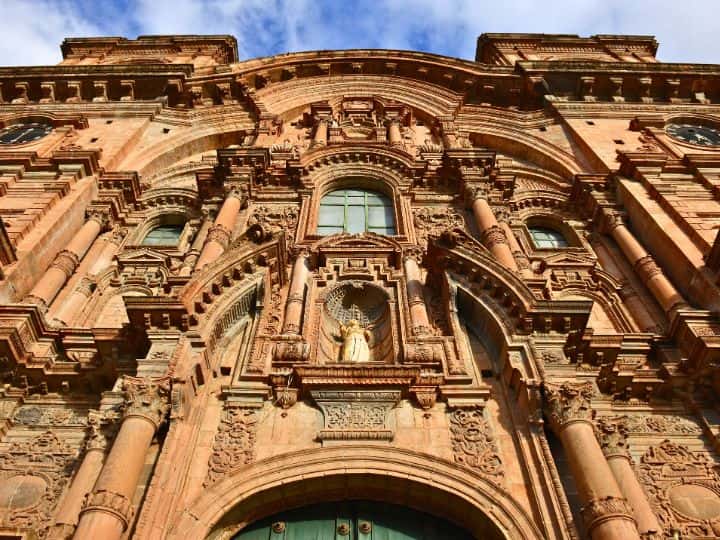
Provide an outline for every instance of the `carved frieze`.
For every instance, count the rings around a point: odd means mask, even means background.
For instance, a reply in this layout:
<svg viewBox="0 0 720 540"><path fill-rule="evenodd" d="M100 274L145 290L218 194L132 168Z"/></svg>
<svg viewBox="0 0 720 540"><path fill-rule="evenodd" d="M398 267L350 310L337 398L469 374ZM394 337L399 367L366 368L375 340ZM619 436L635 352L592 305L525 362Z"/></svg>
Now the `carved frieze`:
<svg viewBox="0 0 720 540"><path fill-rule="evenodd" d="M478 408L458 409L451 412L449 416L453 456L455 462L466 466L498 482L502 480L504 473L500 456L491 427L485 418L482 409Z"/></svg>
<svg viewBox="0 0 720 540"><path fill-rule="evenodd" d="M272 207L274 206L258 206L254 210L247 223L248 227L247 235L254 241L259 243L267 240L274 235L281 231L285 231L286 235L291 238L293 237L298 223L299 214L297 206Z"/></svg>
<svg viewBox="0 0 720 540"><path fill-rule="evenodd" d="M257 409L238 407L229 407L224 410L219 427L214 439L213 452L209 460L208 469L208 475L204 485L207 486L221 479L227 474L242 466L254 461L257 417Z"/></svg>
<svg viewBox="0 0 720 540"><path fill-rule="evenodd" d="M322 441L329 440L391 440L395 434L388 421L389 411L400 401L401 391L389 390L357 391L353 390L316 390L311 392L311 396L323 412L324 420L324 428L318 434L318 439Z"/></svg>
<svg viewBox="0 0 720 540"><path fill-rule="evenodd" d="M718 463L708 454L702 451L694 452L687 447L666 439L659 444L649 448L641 458L638 472L640 480L648 495L658 518L665 531L678 531L681 538L714 537L720 534L720 475L718 471Z"/></svg>
<svg viewBox="0 0 720 540"><path fill-rule="evenodd" d="M13 417L13 423L17 425L42 426L82 426L86 425L86 417L84 413L70 408L52 407L47 407L36 405L25 405L18 408Z"/></svg>

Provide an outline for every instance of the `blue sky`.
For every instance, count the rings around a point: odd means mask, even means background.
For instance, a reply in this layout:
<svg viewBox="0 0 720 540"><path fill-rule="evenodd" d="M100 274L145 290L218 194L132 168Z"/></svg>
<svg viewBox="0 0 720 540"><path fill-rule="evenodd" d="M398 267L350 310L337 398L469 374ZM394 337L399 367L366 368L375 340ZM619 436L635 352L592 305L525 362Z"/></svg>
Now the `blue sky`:
<svg viewBox="0 0 720 540"><path fill-rule="evenodd" d="M658 56L662 61L720 63L720 0L360 0L127 0L0 0L0 65L18 65L55 64L61 59L59 46L64 37L117 35L133 38L141 34L204 33L231 34L237 37L241 59L312 49L369 48L415 49L473 60L476 36L484 32L530 32L591 34L654 34L660 43Z"/></svg>

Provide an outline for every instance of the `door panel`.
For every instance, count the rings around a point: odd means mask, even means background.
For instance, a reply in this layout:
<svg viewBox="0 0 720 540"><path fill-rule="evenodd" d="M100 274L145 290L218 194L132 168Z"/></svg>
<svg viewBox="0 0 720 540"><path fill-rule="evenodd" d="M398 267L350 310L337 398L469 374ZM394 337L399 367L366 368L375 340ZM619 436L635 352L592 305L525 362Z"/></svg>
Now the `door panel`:
<svg viewBox="0 0 720 540"><path fill-rule="evenodd" d="M344 501L344 502L320 504L286 511L264 519L250 525L236 535L232 540L471 540L473 536L455 525L441 518L396 505L367 501Z"/></svg>

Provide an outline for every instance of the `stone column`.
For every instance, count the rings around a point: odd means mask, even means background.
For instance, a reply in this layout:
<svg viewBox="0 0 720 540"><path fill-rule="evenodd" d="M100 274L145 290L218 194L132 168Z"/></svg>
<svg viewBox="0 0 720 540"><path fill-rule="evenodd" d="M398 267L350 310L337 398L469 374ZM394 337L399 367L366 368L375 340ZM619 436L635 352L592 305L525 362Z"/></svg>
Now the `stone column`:
<svg viewBox="0 0 720 540"><path fill-rule="evenodd" d="M317 126L313 137L312 146L326 146L328 137L328 129L329 119L324 117L317 120Z"/></svg>
<svg viewBox="0 0 720 540"><path fill-rule="evenodd" d="M393 118L388 121L388 140L391 146L400 146L403 144L401 131L400 126L400 122L398 118Z"/></svg>
<svg viewBox="0 0 720 540"><path fill-rule="evenodd" d="M84 224L69 243L64 250L60 251L51 265L32 290L25 301L36 302L44 309L48 307L70 277L75 271L79 263L101 231L105 223L104 217L100 215L92 215Z"/></svg>
<svg viewBox="0 0 720 540"><path fill-rule="evenodd" d="M590 403L593 393L592 383L572 383L567 382L559 384L545 383L546 412L551 426L561 440L580 497L583 504L582 513L586 531L593 540L636 540L640 538L630 508L621 491L604 456L594 432Z"/></svg>
<svg viewBox="0 0 720 540"><path fill-rule="evenodd" d="M310 255L305 251L299 251L296 256L293 268L291 282L286 303L283 327L283 334L300 334L301 321L304 298L304 293L309 271L308 260Z"/></svg>
<svg viewBox="0 0 720 540"><path fill-rule="evenodd" d="M62 304L58 307L56 302L51 308L50 313L57 309L52 319L54 323L64 326L70 325L80 312L88 299L92 294L95 285L94 276L98 272L104 269L111 263L114 256L123 240L125 231L121 229L110 233L104 241L104 245L98 256L94 259L85 276L80 281L72 292L67 296Z"/></svg>
<svg viewBox="0 0 720 540"><path fill-rule="evenodd" d="M211 223L207 218L204 218L196 234L190 249L185 256L184 262L179 274L182 276L189 276L196 265L208 234Z"/></svg>
<svg viewBox="0 0 720 540"><path fill-rule="evenodd" d="M133 513L132 501L145 461L146 455L157 429L169 411L170 378L151 379L147 378L125 377L122 384L125 401L125 408L123 420L106 461L91 493L86 499L73 540L119 540L131 522Z"/></svg>
<svg viewBox="0 0 720 540"><path fill-rule="evenodd" d="M406 287L413 335L426 335L430 333L430 326L423 291L420 268L416 259L419 253L406 253L404 259L404 266L406 282Z"/></svg>
<svg viewBox="0 0 720 540"><path fill-rule="evenodd" d="M472 189L471 193L472 197L472 208L477 227L480 233L482 242L492 253L497 258L499 262L512 271L517 271L518 267L513 255L505 233L499 225L487 200L487 196L483 189Z"/></svg>
<svg viewBox="0 0 720 540"><path fill-rule="evenodd" d="M600 444L609 466L623 494L632 508L639 532L643 539L659 538L663 530L635 473L627 442L628 425L626 416L615 420L608 418L600 418L596 423L596 431Z"/></svg>
<svg viewBox="0 0 720 540"><path fill-rule="evenodd" d="M55 514L55 521L48 534L48 540L64 540L71 537L77 524L79 515L85 498L92 489L102 468L104 459L107 439L101 430L100 419L96 416L91 416L89 420L88 435L85 454L78 470L74 477L70 486Z"/></svg>
<svg viewBox="0 0 720 540"><path fill-rule="evenodd" d="M508 244L514 260L517 266L520 270L523 276L528 277L532 277L533 273L531 269L529 260L519 243L509 223L509 213L507 209L503 209L497 216L499 224L508 241Z"/></svg>
<svg viewBox="0 0 720 540"><path fill-rule="evenodd" d="M195 268L200 269L216 260L228 247L243 201L243 197L241 192L237 190L233 190L227 196L218 214L212 227L210 228L202 250L196 264Z"/></svg>
<svg viewBox="0 0 720 540"><path fill-rule="evenodd" d="M683 298L666 277L650 255L637 240L625 225L620 215L606 213L607 232L612 236L639 277L646 285L663 309L668 313L686 305Z"/></svg>

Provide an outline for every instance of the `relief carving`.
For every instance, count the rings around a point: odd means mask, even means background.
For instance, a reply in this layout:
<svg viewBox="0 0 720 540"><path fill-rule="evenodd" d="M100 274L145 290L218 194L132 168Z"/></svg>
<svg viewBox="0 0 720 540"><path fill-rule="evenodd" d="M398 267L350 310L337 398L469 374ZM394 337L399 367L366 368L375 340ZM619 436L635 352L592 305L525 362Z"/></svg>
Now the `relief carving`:
<svg viewBox="0 0 720 540"><path fill-rule="evenodd" d="M482 409L477 408L471 409L459 409L452 412L449 417L454 461L488 476L496 482L502 481L504 474L500 457L490 425L484 417Z"/></svg>
<svg viewBox="0 0 720 540"><path fill-rule="evenodd" d="M84 426L86 422L85 414L69 408L46 407L35 405L26 405L18 408L13 417L14 424L19 425L44 426Z"/></svg>
<svg viewBox="0 0 720 540"><path fill-rule="evenodd" d="M256 436L257 410L248 408L231 407L225 409L217 432L214 439L213 452L209 460L208 469L208 475L204 485L207 486L221 479L226 475L240 466L249 464L254 460L255 452L254 448Z"/></svg>
<svg viewBox="0 0 720 540"><path fill-rule="evenodd" d="M650 447L641 458L638 473L664 531L678 531L681 538L714 537L720 534L720 475L718 471L718 463L706 452L693 452L689 448L666 439L658 445Z"/></svg>
<svg viewBox="0 0 720 540"><path fill-rule="evenodd" d="M627 417L609 418L611 417L601 417L596 420L595 432L603 452L606 457L621 456L630 459L629 450L627 441L628 429Z"/></svg>
<svg viewBox="0 0 720 540"><path fill-rule="evenodd" d="M259 206L254 209L253 213L249 218L247 224L247 236L257 243L264 242L281 231L285 231L286 235L290 238L294 237L295 232L298 222L298 208L294 206L279 207Z"/></svg>
<svg viewBox="0 0 720 540"><path fill-rule="evenodd" d="M452 208L432 207L421 207L414 210L414 218L415 230L418 241L423 245L427 245L428 238L439 236L443 231L458 228L464 228L465 224L462 215Z"/></svg>
<svg viewBox="0 0 720 540"><path fill-rule="evenodd" d="M624 498L611 497L607 497L594 499L590 501L580 510L586 527L589 532L602 522L611 519L624 518L629 520L633 520L632 513L632 509Z"/></svg>
<svg viewBox="0 0 720 540"><path fill-rule="evenodd" d="M78 452L51 431L46 431L31 439L15 441L0 453L0 527L34 530L38 538L44 538L47 534L53 511L71 475Z"/></svg>
<svg viewBox="0 0 720 540"><path fill-rule="evenodd" d="M390 411L400 400L401 395L400 391L358 391L325 390L311 392L311 396L323 412L324 420L324 429L319 432L318 440L391 440L395 433L388 425L388 415Z"/></svg>

